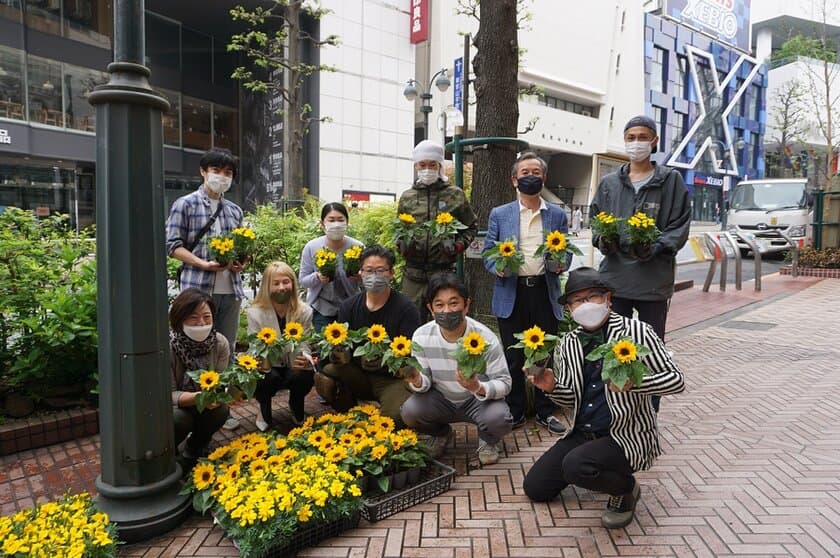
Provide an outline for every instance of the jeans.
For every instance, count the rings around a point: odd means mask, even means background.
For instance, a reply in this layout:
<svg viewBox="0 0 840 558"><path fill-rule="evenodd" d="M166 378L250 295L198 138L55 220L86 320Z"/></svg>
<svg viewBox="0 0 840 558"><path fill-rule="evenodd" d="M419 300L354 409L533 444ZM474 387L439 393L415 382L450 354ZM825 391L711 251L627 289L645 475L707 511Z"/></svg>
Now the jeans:
<svg viewBox="0 0 840 558"><path fill-rule="evenodd" d="M314 331L319 333L323 331L324 327L333 322L337 320L337 316L328 316L324 315L313 309L313 316L312 323Z"/></svg>
<svg viewBox="0 0 840 558"><path fill-rule="evenodd" d="M226 337L230 346L230 362L233 362L235 351L236 341L239 325L241 300L237 299L235 294L213 294L212 296L216 311L214 317L214 323L217 331Z"/></svg>
<svg viewBox="0 0 840 558"><path fill-rule="evenodd" d="M443 435L446 431L445 425L457 422L466 422L474 424L478 427L479 437L488 444L495 444L512 430L513 419L508 406L504 400L491 400L481 401L472 396L464 402L456 403L450 402L437 389L432 388L426 392L413 394L402 404L401 415L407 427L429 435Z"/></svg>

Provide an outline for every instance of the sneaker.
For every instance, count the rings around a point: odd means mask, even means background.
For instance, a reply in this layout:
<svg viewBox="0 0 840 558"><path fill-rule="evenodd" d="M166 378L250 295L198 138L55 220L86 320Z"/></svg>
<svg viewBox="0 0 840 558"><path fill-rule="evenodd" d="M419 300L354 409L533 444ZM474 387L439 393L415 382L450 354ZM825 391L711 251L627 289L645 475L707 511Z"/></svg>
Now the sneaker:
<svg viewBox="0 0 840 558"><path fill-rule="evenodd" d="M555 434L562 434L566 432L566 428L562 421L553 416L544 417L536 417L536 423L546 428L550 433Z"/></svg>
<svg viewBox="0 0 840 558"><path fill-rule="evenodd" d="M270 425L263 419L261 415L257 415L255 422L258 429L262 432L264 432L268 430Z"/></svg>
<svg viewBox="0 0 840 558"><path fill-rule="evenodd" d="M480 439L478 447L478 457L479 461L482 466L491 465L497 463L500 457L500 452L497 444L490 444Z"/></svg>
<svg viewBox="0 0 840 558"><path fill-rule="evenodd" d="M232 417L229 417L225 422L222 427L223 428L227 430L233 430L237 429L240 425L240 422L236 419Z"/></svg>
<svg viewBox="0 0 840 558"><path fill-rule="evenodd" d="M526 424L527 420L524 414L522 416L517 419L514 419L512 426L513 429L517 429L521 428Z"/></svg>
<svg viewBox="0 0 840 558"><path fill-rule="evenodd" d="M452 435L452 430L451 426L447 425L447 429L444 434L436 436L431 436L427 443L427 447L430 455L433 459L437 459L442 456L447 446Z"/></svg>
<svg viewBox="0 0 840 558"><path fill-rule="evenodd" d="M616 529L625 527L632 521L636 505L640 497L640 487L637 481L631 492L620 496L611 496L608 501L606 510L602 515L601 522L604 527L610 529Z"/></svg>

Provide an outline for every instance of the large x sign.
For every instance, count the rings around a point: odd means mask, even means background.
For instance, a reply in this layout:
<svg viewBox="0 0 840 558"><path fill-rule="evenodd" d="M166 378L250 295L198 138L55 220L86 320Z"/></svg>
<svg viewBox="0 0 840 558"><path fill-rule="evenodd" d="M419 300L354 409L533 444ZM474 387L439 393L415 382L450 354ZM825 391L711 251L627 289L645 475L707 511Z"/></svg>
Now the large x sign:
<svg viewBox="0 0 840 558"><path fill-rule="evenodd" d="M729 168L721 168L716 157L712 157L714 169L717 173L738 176L739 172L731 137L728 119L729 114L738 103L743 94L752 82L760 67L758 60L742 54L721 83L719 79L714 56L687 44L685 48L688 60L690 73L698 101L699 111L694 123L671 156L667 164L674 167L689 169L695 168L703 155L718 139L713 137L716 118L720 118L725 141L725 151L729 159ZM729 104L724 107L724 91L736 75L741 66L745 62L753 63L753 67L748 76L730 99ZM709 69L713 82L705 88L701 87L700 75L698 69L697 57L708 59ZM695 136L698 138L696 150L693 158L688 162L680 162L678 159Z"/></svg>

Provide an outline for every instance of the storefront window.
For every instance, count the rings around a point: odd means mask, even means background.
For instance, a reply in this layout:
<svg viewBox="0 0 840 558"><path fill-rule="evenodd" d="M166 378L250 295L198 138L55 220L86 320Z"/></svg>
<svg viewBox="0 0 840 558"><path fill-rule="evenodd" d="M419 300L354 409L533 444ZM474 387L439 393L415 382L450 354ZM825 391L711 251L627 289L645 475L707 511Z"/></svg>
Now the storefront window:
<svg viewBox="0 0 840 558"><path fill-rule="evenodd" d="M104 48L110 48L113 18L112 0L64 0L64 14L65 36L72 39Z"/></svg>
<svg viewBox="0 0 840 558"><path fill-rule="evenodd" d="M180 46L180 25L150 13L146 12L145 22L146 32L146 64L152 66L158 66L178 71L181 67Z"/></svg>
<svg viewBox="0 0 840 558"><path fill-rule="evenodd" d="M61 65L55 62L29 55L28 62L29 115L31 121L54 126L64 126L64 120L62 90L62 78Z"/></svg>
<svg viewBox="0 0 840 558"><path fill-rule="evenodd" d="M201 150L208 150L211 146L211 107L210 103L184 96L182 99L183 107L182 111L183 131L183 147Z"/></svg>
<svg viewBox="0 0 840 558"><path fill-rule="evenodd" d="M55 35L61 35L61 0L26 0L26 25L32 29Z"/></svg>
<svg viewBox="0 0 840 558"><path fill-rule="evenodd" d="M210 36L186 28L182 28L182 44L183 78L185 82L195 80L207 83L212 83L212 41Z"/></svg>
<svg viewBox="0 0 840 558"><path fill-rule="evenodd" d="M88 97L95 87L108 82L108 75L98 71L69 65L65 65L64 86L66 98L66 124L68 128L91 132L95 132L95 109L88 101Z"/></svg>
<svg viewBox="0 0 840 558"><path fill-rule="evenodd" d="M180 127L181 119L180 93L173 91L158 88L158 92L162 94L170 103L169 111L162 115L162 119L164 139L165 144L178 147L181 145Z"/></svg>
<svg viewBox="0 0 840 558"><path fill-rule="evenodd" d="M31 210L40 216L48 216L55 212L73 214L75 170L46 164L42 166L22 166L18 159L0 157L0 207L14 206L26 210Z"/></svg>
<svg viewBox="0 0 840 558"><path fill-rule="evenodd" d="M6 118L20 120L25 120L23 86L23 51L0 46L0 118Z"/></svg>
<svg viewBox="0 0 840 558"><path fill-rule="evenodd" d="M222 147L230 150L236 154L238 151L238 139L237 110L219 105L214 105L214 147Z"/></svg>
<svg viewBox="0 0 840 558"><path fill-rule="evenodd" d="M21 20L21 4L20 0L0 0L0 17L12 20L19 23Z"/></svg>

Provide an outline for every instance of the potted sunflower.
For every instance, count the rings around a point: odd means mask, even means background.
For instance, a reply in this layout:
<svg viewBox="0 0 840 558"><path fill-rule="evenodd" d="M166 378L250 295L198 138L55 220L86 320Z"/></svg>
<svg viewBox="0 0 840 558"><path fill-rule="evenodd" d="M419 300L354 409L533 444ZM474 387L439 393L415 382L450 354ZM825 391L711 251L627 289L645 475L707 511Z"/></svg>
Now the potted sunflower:
<svg viewBox="0 0 840 558"><path fill-rule="evenodd" d="M630 337L622 337L597 347L587 355L586 359L593 362L603 358L602 373L602 379L613 384L619 388L623 388L630 381L635 388L641 385L645 376L649 374L650 370L640 359L652 353L649 348L640 344L635 344Z"/></svg>
<svg viewBox="0 0 840 558"><path fill-rule="evenodd" d="M323 328L322 333L316 333L313 339L317 346L320 355L327 355L331 363L338 365L344 365L350 362L352 358L352 345L355 338L350 335L350 331L347 323L332 322Z"/></svg>
<svg viewBox="0 0 840 558"><path fill-rule="evenodd" d="M369 327L364 327L358 331L358 337L363 341L360 345L356 347L353 353L353 357L361 357L361 365L362 369L369 371L379 370L383 366L382 359L388 347L390 340L384 327L380 324L374 324Z"/></svg>
<svg viewBox="0 0 840 558"><path fill-rule="evenodd" d="M466 379L470 379L477 374L483 374L486 370L486 360L484 355L487 348L486 342L482 335L478 332L473 331L458 340L457 348L451 355L455 358L462 376Z"/></svg>
<svg viewBox="0 0 840 558"><path fill-rule="evenodd" d="M414 251L416 242L418 238L426 229L426 223L418 224L414 216L408 213L400 213L397 218L393 220L393 236L392 240L397 249L401 254L405 255Z"/></svg>
<svg viewBox="0 0 840 558"><path fill-rule="evenodd" d="M419 370L421 366L419 362L411 353L420 347L411 340L404 336L398 336L393 339L382 357L382 365L387 367L390 373L398 378L403 378L405 368L413 368Z"/></svg>
<svg viewBox="0 0 840 558"><path fill-rule="evenodd" d="M494 264L494 268L497 273L506 274L509 272L516 275L524 262L524 255L516 248L516 238L510 237L501 242L497 242L485 250L481 255Z"/></svg>
<svg viewBox="0 0 840 558"><path fill-rule="evenodd" d="M580 249L574 244L569 242L565 234L559 231L555 230L546 234L544 242L538 247L534 254L535 258L544 257L546 272L559 273L567 264L568 257L567 253L571 253L579 256L583 255Z"/></svg>
<svg viewBox="0 0 840 558"><path fill-rule="evenodd" d="M528 369L528 374L535 374L539 372L544 368L558 341L559 337L555 335L547 334L540 328L535 325L530 328L520 333L515 333L514 337L519 340L517 344L511 346L510 348L523 350L525 357L524 367Z"/></svg>
<svg viewBox="0 0 840 558"><path fill-rule="evenodd" d="M453 217L451 213L447 212L441 212L428 224L432 239L439 243L445 255L452 256L456 254L455 239L457 233L468 228L462 223Z"/></svg>

